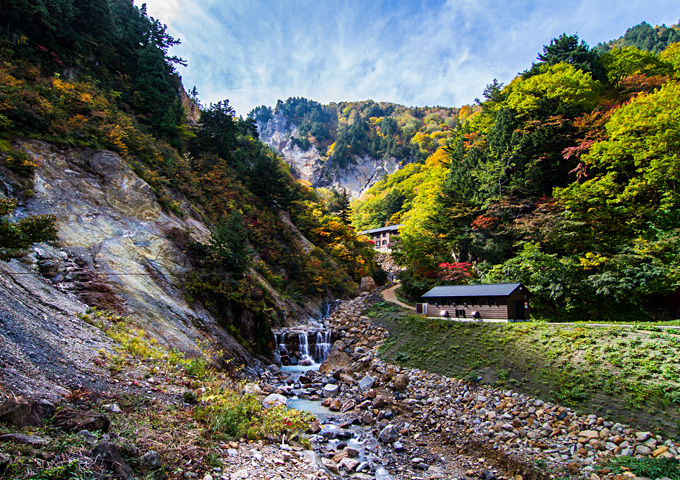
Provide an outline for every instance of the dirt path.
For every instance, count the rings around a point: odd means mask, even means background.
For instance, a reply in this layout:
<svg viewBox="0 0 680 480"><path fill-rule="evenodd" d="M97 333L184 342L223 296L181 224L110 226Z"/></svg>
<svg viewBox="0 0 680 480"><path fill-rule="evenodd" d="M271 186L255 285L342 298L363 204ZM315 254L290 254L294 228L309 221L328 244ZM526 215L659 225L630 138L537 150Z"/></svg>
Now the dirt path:
<svg viewBox="0 0 680 480"><path fill-rule="evenodd" d="M401 286L399 282L393 286L383 291L382 295L385 300L389 302L394 303L402 307L412 311L416 311L416 308L399 301L396 296L395 290Z"/></svg>

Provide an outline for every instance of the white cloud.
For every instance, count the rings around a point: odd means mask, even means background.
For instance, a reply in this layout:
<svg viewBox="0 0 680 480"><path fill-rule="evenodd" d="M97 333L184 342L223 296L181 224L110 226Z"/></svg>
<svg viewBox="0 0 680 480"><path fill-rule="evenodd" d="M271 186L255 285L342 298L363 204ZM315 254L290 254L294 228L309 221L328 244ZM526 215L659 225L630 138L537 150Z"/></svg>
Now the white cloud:
<svg viewBox="0 0 680 480"><path fill-rule="evenodd" d="M278 99L301 95L321 102L371 99L414 105L440 105L459 106L481 96L484 86L496 78L507 83L520 71L530 67L542 46L561 33L577 33L591 45L620 36L627 28L645 20L651 23L675 23L676 18L650 18L647 1L565 0L559 3L534 0L463 0L368 2L361 0L299 0L292 2L253 0L153 0L147 1L150 14L168 25L170 33L184 41L173 53L189 60L189 68L180 71L188 88L196 85L204 102L214 102L228 98L240 115L261 104L274 105ZM659 16L679 10L671 0L659 0L655 10Z"/></svg>
<svg viewBox="0 0 680 480"><path fill-rule="evenodd" d="M144 0L135 2L140 6L145 3L147 4L147 11L149 15L160 20L164 23L169 23L174 21L181 12L180 0Z"/></svg>

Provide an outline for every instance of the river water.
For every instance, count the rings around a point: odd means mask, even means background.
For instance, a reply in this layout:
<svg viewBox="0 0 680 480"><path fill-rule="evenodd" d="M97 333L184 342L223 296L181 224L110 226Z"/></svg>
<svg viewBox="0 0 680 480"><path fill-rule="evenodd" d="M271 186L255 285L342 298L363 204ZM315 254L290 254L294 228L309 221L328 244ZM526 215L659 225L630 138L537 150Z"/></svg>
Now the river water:
<svg viewBox="0 0 680 480"><path fill-rule="evenodd" d="M303 385L299 380L309 372L316 372L331 350L331 331L316 326L312 326L307 329L286 329L275 332L276 342L276 358L289 364L281 366L281 373L286 376L285 387L294 395L287 400L289 408L310 412L320 421L322 431L312 439L316 453L325 457L340 452L345 448L352 448L360 453L355 459L360 462L359 468L363 469L363 475L368 474L379 480L392 480L393 478L386 469L382 467L379 460L375 455L379 445L370 427L356 424L351 416L332 411L322 405L322 400L317 400L320 396L324 380L313 374L314 383ZM342 472L352 478L352 473Z"/></svg>

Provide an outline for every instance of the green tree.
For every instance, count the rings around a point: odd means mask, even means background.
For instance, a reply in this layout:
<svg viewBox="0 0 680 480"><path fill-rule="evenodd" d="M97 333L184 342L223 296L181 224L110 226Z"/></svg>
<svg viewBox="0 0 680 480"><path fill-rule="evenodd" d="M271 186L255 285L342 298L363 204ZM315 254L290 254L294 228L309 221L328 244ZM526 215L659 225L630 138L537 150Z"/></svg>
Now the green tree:
<svg viewBox="0 0 680 480"><path fill-rule="evenodd" d="M542 65L554 66L560 63L567 63L582 71L590 73L595 80L606 81L606 74L599 59L597 52L591 50L587 43L580 41L577 35L567 35L564 33L557 38L551 40L550 44L543 47L543 53L538 55L540 62L532 67L524 76L531 76L537 73Z"/></svg>
<svg viewBox="0 0 680 480"><path fill-rule="evenodd" d="M350 199L349 195L344 188L338 200L338 214L341 220L344 225L350 225L350 217L352 212L350 204Z"/></svg>
<svg viewBox="0 0 680 480"><path fill-rule="evenodd" d="M215 153L225 159L230 159L236 146L236 136L238 132L238 127L235 118L235 111L229 104L228 100L224 100L216 103L211 103L209 107L201 112L199 127L193 146L193 150Z"/></svg>
<svg viewBox="0 0 680 480"><path fill-rule="evenodd" d="M252 193L261 198L267 206L284 209L287 209L296 198L296 193L291 175L283 170L283 166L277 157L273 155L270 151L262 150L257 156L250 172L248 185Z"/></svg>
<svg viewBox="0 0 680 480"><path fill-rule="evenodd" d="M0 199L0 259L7 260L21 255L22 251L30 247L33 243L57 240L57 233L55 225L55 218L50 215L43 215L33 216L13 221L9 217L16 207L16 200L12 199Z"/></svg>
<svg viewBox="0 0 680 480"><path fill-rule="evenodd" d="M252 251L248 244L248 232L244 223L243 216L239 210L234 211L216 225L214 230L211 235L208 245L211 258L215 264L231 273L243 273L250 264Z"/></svg>
<svg viewBox="0 0 680 480"><path fill-rule="evenodd" d="M601 56L602 63L607 72L607 76L609 83L615 87L619 87L624 79L636 74L647 76L662 75L671 75L673 72L673 66L661 60L658 56L646 51L640 50L634 47L623 47L621 48L615 48Z"/></svg>

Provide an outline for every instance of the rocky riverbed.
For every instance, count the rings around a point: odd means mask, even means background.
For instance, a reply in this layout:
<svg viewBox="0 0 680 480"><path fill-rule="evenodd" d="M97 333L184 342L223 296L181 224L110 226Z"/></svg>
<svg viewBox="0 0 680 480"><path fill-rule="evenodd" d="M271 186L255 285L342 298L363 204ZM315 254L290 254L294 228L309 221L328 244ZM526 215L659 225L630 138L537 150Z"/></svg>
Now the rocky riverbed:
<svg viewBox="0 0 680 480"><path fill-rule="evenodd" d="M4 377L0 397L0 478L6 478L17 458L25 462L32 458L33 470L74 467L97 474L93 478L137 478L136 473L164 472L171 479L227 480L250 479L270 480L350 478L386 480L396 479L443 479L523 480L561 478L629 480L636 476L629 470L616 475L605 468L609 457L678 458L678 448L671 440L595 416L582 416L570 409L522 394L388 364L377 357L377 349L388 333L361 314L372 302L383 300L373 292L342 304L324 324L336 340L319 371L285 371L274 365L259 370L259 377L237 384L246 392L259 392L264 403L280 402L316 413L319 419L309 431L309 446L303 437L256 441L207 441L203 425L193 420L194 406L187 399L200 397L203 387L195 379L173 376L158 363L140 359L121 365L121 371L86 370L90 383L63 396L49 395L27 383L21 388ZM53 419L38 428L55 411L77 412L76 418L106 418L101 427L87 422L65 430ZM84 358L98 367L107 349L101 347ZM41 365L50 379L57 379L48 362ZM221 382L235 382L224 373ZM78 433L65 437L63 431Z"/></svg>
<svg viewBox="0 0 680 480"><path fill-rule="evenodd" d="M333 474L358 478L493 478L545 478L579 476L594 479L616 477L600 466L612 456L663 457L678 457L678 447L671 440L593 415L582 416L568 408L509 390L502 390L412 369L387 364L377 357L377 349L388 333L362 314L367 304L375 300L375 294L364 294L340 307L325 323L338 339L318 372L308 372L298 378L272 367L260 377L263 392L288 397L297 396L322 402L336 415L325 419L326 425L317 425L312 439L324 467ZM363 453L346 441L358 430L364 444ZM634 474L626 472L622 477L633 478ZM340 428L327 428L330 423Z"/></svg>

